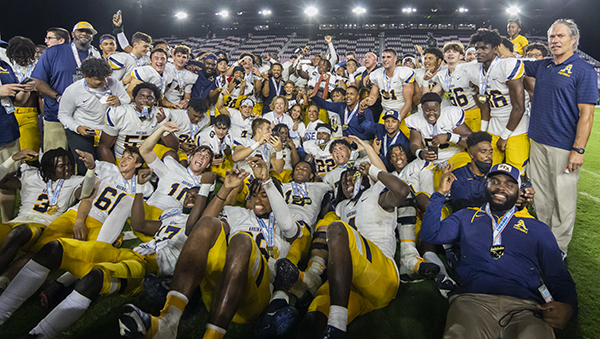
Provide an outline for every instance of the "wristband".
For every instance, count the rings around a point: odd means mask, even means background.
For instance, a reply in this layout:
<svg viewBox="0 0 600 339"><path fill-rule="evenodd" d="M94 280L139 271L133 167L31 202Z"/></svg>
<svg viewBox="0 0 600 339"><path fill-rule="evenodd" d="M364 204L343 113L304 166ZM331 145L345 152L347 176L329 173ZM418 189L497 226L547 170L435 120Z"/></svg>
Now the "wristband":
<svg viewBox="0 0 600 339"><path fill-rule="evenodd" d="M260 148L260 144L257 140L251 147L251 148L254 152L259 146Z"/></svg>
<svg viewBox="0 0 600 339"><path fill-rule="evenodd" d="M136 179L136 194L142 194L143 196L145 189L145 184L139 184Z"/></svg>
<svg viewBox="0 0 600 339"><path fill-rule="evenodd" d="M13 160L12 156L9 156L2 164L2 166L6 168L11 168L16 162L17 161Z"/></svg>
<svg viewBox="0 0 600 339"><path fill-rule="evenodd" d="M276 159L283 159L284 156L283 151L280 151L276 152Z"/></svg>
<svg viewBox="0 0 600 339"><path fill-rule="evenodd" d="M88 177L95 177L95 168L91 169L87 169L85 176Z"/></svg>
<svg viewBox="0 0 600 339"><path fill-rule="evenodd" d="M423 160L425 160L422 157L422 153L423 149L420 149L416 151L415 155L419 158Z"/></svg>
<svg viewBox="0 0 600 339"><path fill-rule="evenodd" d="M507 128L505 127L500 136L501 139L506 140L510 137L513 132L514 131L511 131Z"/></svg>
<svg viewBox="0 0 600 339"><path fill-rule="evenodd" d="M458 134L451 133L450 136L449 141L455 144L458 144L461 140L462 139L460 135Z"/></svg>
<svg viewBox="0 0 600 339"><path fill-rule="evenodd" d="M263 186L266 187L270 187L270 186L273 182L271 177L269 177L269 179L263 182L262 183Z"/></svg>
<svg viewBox="0 0 600 339"><path fill-rule="evenodd" d="M208 196L210 192L210 187L211 189L212 184L205 183L200 185L200 188L198 192L198 195L206 197L208 197Z"/></svg>
<svg viewBox="0 0 600 339"><path fill-rule="evenodd" d="M368 172L371 177L377 179L378 177L378 175L382 170L373 165L371 165Z"/></svg>
<svg viewBox="0 0 600 339"><path fill-rule="evenodd" d="M480 130L485 132L486 131L487 131L489 123L489 121L481 120L481 126Z"/></svg>

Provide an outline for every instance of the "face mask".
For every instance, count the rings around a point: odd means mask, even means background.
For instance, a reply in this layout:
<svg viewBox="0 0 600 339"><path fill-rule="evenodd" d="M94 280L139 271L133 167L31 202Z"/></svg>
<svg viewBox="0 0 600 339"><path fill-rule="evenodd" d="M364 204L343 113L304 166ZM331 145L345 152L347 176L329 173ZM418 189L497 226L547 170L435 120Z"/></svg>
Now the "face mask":
<svg viewBox="0 0 600 339"><path fill-rule="evenodd" d="M481 173L486 174L489 172L492 166L492 162L484 162L477 160L475 160L475 164Z"/></svg>

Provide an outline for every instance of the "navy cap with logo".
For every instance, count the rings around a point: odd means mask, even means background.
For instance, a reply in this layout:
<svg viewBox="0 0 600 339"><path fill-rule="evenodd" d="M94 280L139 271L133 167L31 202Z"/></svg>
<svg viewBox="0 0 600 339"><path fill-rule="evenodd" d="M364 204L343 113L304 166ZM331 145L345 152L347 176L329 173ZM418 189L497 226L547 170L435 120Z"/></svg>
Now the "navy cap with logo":
<svg viewBox="0 0 600 339"><path fill-rule="evenodd" d="M384 114L383 118L384 120L388 118L388 117L392 117L398 120L400 120L400 115L398 111L394 110L387 110L389 111L385 111Z"/></svg>
<svg viewBox="0 0 600 339"><path fill-rule="evenodd" d="M494 165L490 170L487 175L488 178L495 175L500 174L504 174L508 175L514 179L520 187L521 184L520 173L519 169L513 166L506 163L499 163L501 164Z"/></svg>

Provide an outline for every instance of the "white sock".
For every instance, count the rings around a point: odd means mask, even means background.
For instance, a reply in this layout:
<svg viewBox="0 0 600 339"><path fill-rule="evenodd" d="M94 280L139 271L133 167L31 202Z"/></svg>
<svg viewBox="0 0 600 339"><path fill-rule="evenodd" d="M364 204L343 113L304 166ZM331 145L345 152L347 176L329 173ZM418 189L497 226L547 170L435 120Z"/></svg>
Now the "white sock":
<svg viewBox="0 0 600 339"><path fill-rule="evenodd" d="M428 251L423 256L423 258L430 262L437 264L440 268L440 272L439 272L438 276L446 276L448 275L445 267L443 263L439 257L434 252Z"/></svg>
<svg viewBox="0 0 600 339"><path fill-rule="evenodd" d="M69 272L66 272L58 278L57 277L56 281L66 287L68 287L75 283L78 278Z"/></svg>
<svg viewBox="0 0 600 339"><path fill-rule="evenodd" d="M32 260L30 260L19 272L11 282L5 291L0 296L0 326L12 315L12 313L16 310L31 296L40 288L46 279L50 271L49 269Z"/></svg>
<svg viewBox="0 0 600 339"><path fill-rule="evenodd" d="M282 299L286 301L289 305L289 297L287 293L283 291L279 290L278 290L274 292L271 301L272 301L276 299Z"/></svg>
<svg viewBox="0 0 600 339"><path fill-rule="evenodd" d="M328 321L328 325L330 325L346 333L348 316L348 311L346 307L339 306L335 305L331 305L330 309Z"/></svg>
<svg viewBox="0 0 600 339"><path fill-rule="evenodd" d="M82 295L78 291L73 291L43 319L38 324L29 334L39 334L42 336L37 338L52 338L61 332L80 318L91 304L92 300Z"/></svg>
<svg viewBox="0 0 600 339"><path fill-rule="evenodd" d="M321 286L322 282L321 276L323 273L326 266L325 259L315 256L310 259L311 264L307 270L304 273L303 281L306 285L310 293L314 295L317 289Z"/></svg>

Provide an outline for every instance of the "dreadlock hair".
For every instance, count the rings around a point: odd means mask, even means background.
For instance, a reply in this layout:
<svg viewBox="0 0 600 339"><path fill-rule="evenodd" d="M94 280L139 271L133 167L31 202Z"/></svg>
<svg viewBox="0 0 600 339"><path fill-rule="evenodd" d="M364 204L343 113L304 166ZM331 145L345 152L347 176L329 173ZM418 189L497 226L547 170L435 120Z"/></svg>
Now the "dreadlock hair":
<svg viewBox="0 0 600 339"><path fill-rule="evenodd" d="M255 178L253 178L250 184L249 188L249 192L247 197L246 200L250 199L252 195L257 194L260 190L262 186L262 182L259 180ZM281 182L276 178L272 177L271 178L271 179L273 183L283 198L283 191Z"/></svg>
<svg viewBox="0 0 600 339"><path fill-rule="evenodd" d="M332 205L336 205L343 201L347 199L344 194L343 189L342 182L344 182L348 176L348 175L352 176L358 172L358 168L354 167L350 167L341 174L340 179L340 183L337 190L335 200ZM364 188L353 198L351 198L351 201L358 202L359 198L361 197L363 193L366 189L370 188L370 183L369 179L367 175L361 175L362 177L361 188Z"/></svg>
<svg viewBox="0 0 600 339"><path fill-rule="evenodd" d="M15 62L20 65L27 65L32 63L35 61L36 47L34 43L28 38L21 36L16 36L9 40L9 45L6 51L7 56L11 62Z"/></svg>
<svg viewBox="0 0 600 339"><path fill-rule="evenodd" d="M466 140L467 146L467 148L470 148L482 142L487 142L492 143L492 136L487 132L483 131L479 131L471 134L469 136Z"/></svg>
<svg viewBox="0 0 600 339"><path fill-rule="evenodd" d="M490 30L485 28L480 28L477 32L471 35L469 44L473 46L480 41L486 44L490 44L492 48L497 47L502 43L502 38L498 31L499 30L494 29Z"/></svg>
<svg viewBox="0 0 600 339"><path fill-rule="evenodd" d="M66 150L61 147L47 151L43 155L40 164L40 174L44 182L47 182L52 179L55 175L55 169L58 158L62 158L66 164L67 160L70 165L70 172L71 176L74 172L75 161L72 153Z"/></svg>

